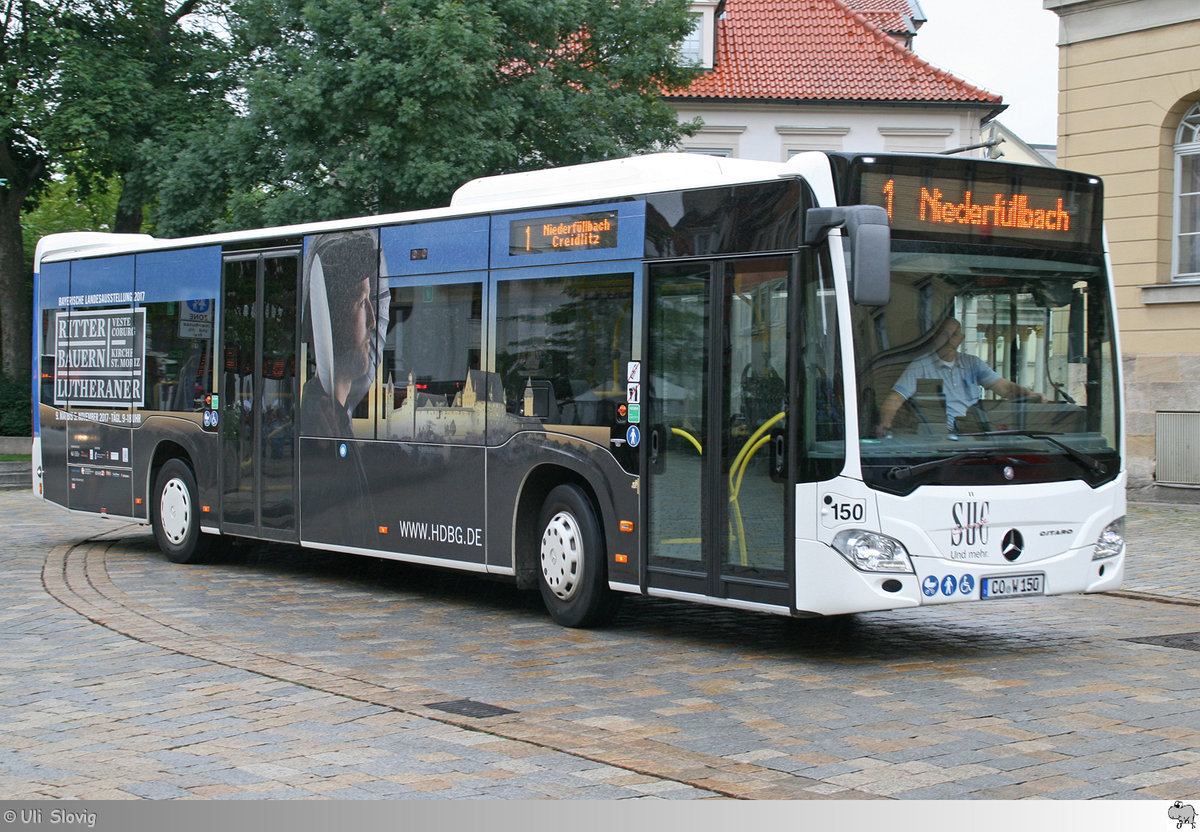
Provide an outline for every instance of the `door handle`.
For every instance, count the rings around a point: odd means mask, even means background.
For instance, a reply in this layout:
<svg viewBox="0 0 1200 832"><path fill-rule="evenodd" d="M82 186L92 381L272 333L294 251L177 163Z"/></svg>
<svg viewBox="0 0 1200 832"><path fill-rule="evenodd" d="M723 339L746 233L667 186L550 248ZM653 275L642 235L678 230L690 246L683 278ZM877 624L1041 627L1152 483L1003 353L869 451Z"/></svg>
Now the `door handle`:
<svg viewBox="0 0 1200 832"><path fill-rule="evenodd" d="M660 474L664 471L665 463L665 459L662 453L663 449L662 443L665 429L661 426L656 426L649 431L647 446L647 460L650 471L656 474Z"/></svg>
<svg viewBox="0 0 1200 832"><path fill-rule="evenodd" d="M770 478L776 482L785 482L787 474L787 450L786 435L783 430L777 430L772 432L770 447L771 453Z"/></svg>

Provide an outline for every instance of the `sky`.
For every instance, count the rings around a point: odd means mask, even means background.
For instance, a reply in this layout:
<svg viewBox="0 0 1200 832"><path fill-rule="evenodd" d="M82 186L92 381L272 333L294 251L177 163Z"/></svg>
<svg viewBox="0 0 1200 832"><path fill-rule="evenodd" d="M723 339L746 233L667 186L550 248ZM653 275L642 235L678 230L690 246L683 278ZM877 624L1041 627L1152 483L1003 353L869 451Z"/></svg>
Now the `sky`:
<svg viewBox="0 0 1200 832"><path fill-rule="evenodd" d="M915 52L925 60L977 86L1002 95L1008 108L997 118L1026 142L1032 144L1055 144L1057 140L1057 57L1058 15L1043 8L1042 0L918 0L928 21L919 29L913 45Z"/></svg>

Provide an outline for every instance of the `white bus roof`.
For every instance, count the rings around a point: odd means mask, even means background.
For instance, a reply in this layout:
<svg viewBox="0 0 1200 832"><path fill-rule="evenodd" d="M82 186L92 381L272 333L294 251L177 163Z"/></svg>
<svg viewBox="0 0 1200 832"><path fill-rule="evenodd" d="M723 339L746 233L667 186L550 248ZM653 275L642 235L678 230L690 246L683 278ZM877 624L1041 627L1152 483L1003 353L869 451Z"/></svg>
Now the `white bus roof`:
<svg viewBox="0 0 1200 832"><path fill-rule="evenodd" d="M794 165L684 153L657 153L600 162L480 178L465 183L454 194L448 207L428 210L232 232L184 238L157 238L143 234L112 234L97 232L74 232L49 235L38 242L35 257L35 271L42 262L193 246L236 243L449 217L609 199L667 191L765 181L797 173Z"/></svg>

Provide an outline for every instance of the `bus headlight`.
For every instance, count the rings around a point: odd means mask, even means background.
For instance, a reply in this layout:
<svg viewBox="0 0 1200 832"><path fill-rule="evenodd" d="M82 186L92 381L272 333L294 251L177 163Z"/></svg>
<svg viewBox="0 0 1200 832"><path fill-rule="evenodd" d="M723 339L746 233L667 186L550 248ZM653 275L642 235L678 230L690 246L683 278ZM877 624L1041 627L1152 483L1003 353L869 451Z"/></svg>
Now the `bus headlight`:
<svg viewBox="0 0 1200 832"><path fill-rule="evenodd" d="M1095 543L1092 560L1098 560L1116 556L1124 550L1125 517L1121 517L1109 524L1103 531Z"/></svg>
<svg viewBox="0 0 1200 832"><path fill-rule="evenodd" d="M832 543L833 547L854 566L862 571L875 572L897 572L910 573L914 572L909 555L903 544L893 538L881 534L863 530L851 529L838 533Z"/></svg>

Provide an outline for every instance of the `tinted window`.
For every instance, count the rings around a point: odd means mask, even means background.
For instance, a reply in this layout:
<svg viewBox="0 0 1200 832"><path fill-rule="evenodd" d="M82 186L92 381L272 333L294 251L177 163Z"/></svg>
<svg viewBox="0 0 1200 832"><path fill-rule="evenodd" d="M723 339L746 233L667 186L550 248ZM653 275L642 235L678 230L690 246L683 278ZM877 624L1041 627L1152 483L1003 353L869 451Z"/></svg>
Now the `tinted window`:
<svg viewBox="0 0 1200 832"><path fill-rule="evenodd" d="M390 291L389 329L383 352L381 438L425 441L483 443L488 385L480 369L482 309L482 283L393 287Z"/></svg>
<svg viewBox="0 0 1200 832"><path fill-rule="evenodd" d="M624 420L619 408L626 403L626 373L632 345L633 275L626 273L502 281L498 285L496 361L509 421L492 439L532 424L611 428ZM607 444L608 433L596 436Z"/></svg>

